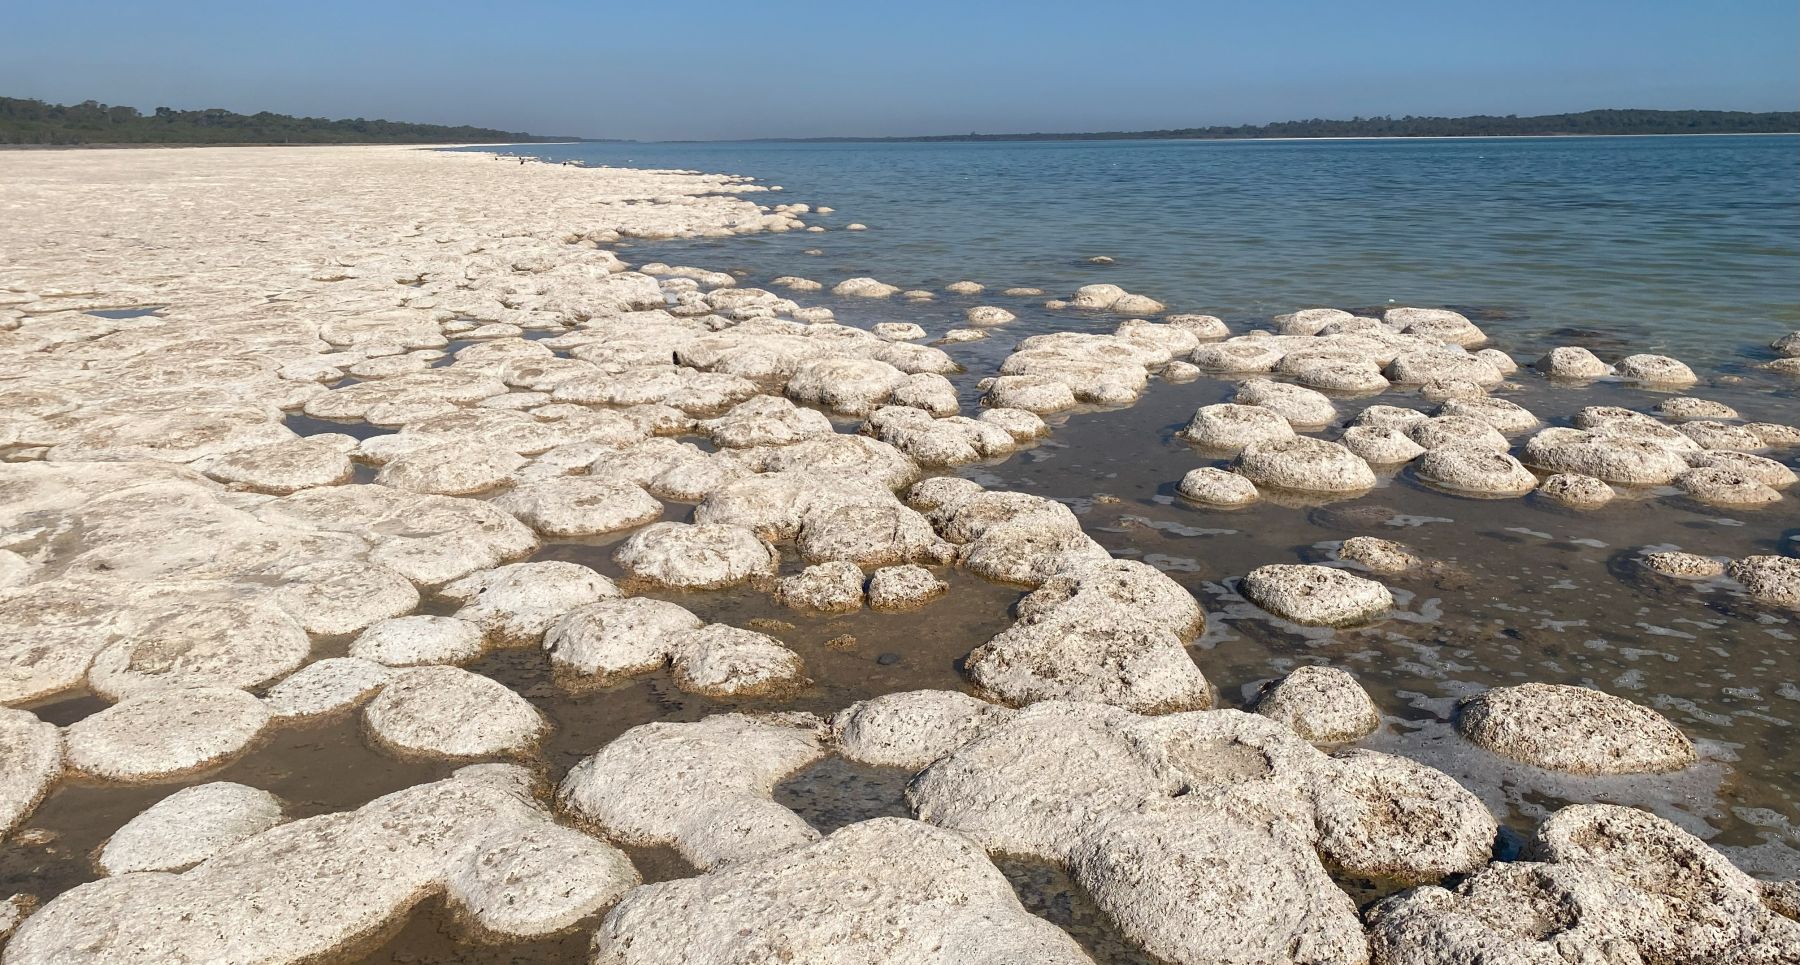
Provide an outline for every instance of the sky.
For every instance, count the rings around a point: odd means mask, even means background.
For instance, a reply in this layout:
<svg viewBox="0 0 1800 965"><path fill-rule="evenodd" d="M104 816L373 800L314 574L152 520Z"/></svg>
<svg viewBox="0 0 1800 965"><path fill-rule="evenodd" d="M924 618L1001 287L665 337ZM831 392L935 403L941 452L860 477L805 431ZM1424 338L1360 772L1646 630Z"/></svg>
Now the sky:
<svg viewBox="0 0 1800 965"><path fill-rule="evenodd" d="M1539 114L1604 107L1779 110L1800 108L1800 5L1793 0L1510 0L1264 0L1260 2L905 2L544 2L185 0L9 0L0 6L0 95L57 101L238 110L476 125L543 134L656 139L1128 130L1377 115Z"/></svg>

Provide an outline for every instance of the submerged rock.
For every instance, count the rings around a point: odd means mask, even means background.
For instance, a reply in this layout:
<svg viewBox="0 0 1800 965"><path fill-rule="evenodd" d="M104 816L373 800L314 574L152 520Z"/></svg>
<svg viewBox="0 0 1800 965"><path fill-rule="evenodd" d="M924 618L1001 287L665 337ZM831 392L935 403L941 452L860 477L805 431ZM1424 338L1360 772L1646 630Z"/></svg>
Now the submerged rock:
<svg viewBox="0 0 1800 965"><path fill-rule="evenodd" d="M182 871L283 822L282 801L266 791L231 782L215 782L187 788L165 798L128 821L103 846L96 863L104 874L117 875L141 871Z"/></svg>
<svg viewBox="0 0 1800 965"><path fill-rule="evenodd" d="M1356 563L1370 570L1381 573L1400 573L1416 569L1423 565L1423 561L1405 546L1399 543L1374 537L1359 536L1346 539L1337 554L1340 559Z"/></svg>
<svg viewBox="0 0 1800 965"><path fill-rule="evenodd" d="M879 818L847 826L823 840L786 853L744 862L704 876L636 888L605 918L594 940L594 961L606 965L646 965L679 962L707 965L774 961L935 962L947 965L1012 962L1076 965L1092 961L1073 940L1053 925L1024 911L1009 882L978 848L959 835L900 818Z"/></svg>
<svg viewBox="0 0 1800 965"><path fill-rule="evenodd" d="M1303 625L1344 626L1367 621L1384 613L1393 606L1392 596L1382 584L1356 576L1344 570L1309 564L1271 564L1257 568L1243 578L1241 590L1250 601L1280 617Z"/></svg>
<svg viewBox="0 0 1800 965"><path fill-rule="evenodd" d="M1661 772L1682 769L1697 760L1691 741L1663 716L1631 701L1584 687L1533 683L1493 689L1464 702L1457 714L1457 729L1470 740L1501 755L1552 770L1589 774Z"/></svg>
<svg viewBox="0 0 1800 965"><path fill-rule="evenodd" d="M1253 707L1257 714L1285 724L1304 740L1316 744L1338 744L1356 740L1380 727L1381 717L1371 698L1349 673L1330 667L1304 666L1264 686Z"/></svg>

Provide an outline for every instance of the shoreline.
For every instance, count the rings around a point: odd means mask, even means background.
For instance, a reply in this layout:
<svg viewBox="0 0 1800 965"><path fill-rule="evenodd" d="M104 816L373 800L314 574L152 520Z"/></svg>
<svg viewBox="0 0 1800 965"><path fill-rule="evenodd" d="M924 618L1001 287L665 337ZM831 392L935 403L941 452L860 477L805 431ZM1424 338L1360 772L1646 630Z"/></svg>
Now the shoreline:
<svg viewBox="0 0 1800 965"><path fill-rule="evenodd" d="M1249 322L1187 311L1178 292L1005 290L983 278L922 292L871 276L815 278L733 266L731 249L673 245L703 265L655 262L658 243L789 232L828 246L857 214L771 198L777 187L732 174L491 162L500 153L405 145L0 154L0 249L15 264L0 291L0 521L0 721L5 730L5 847L46 847L6 954L30 964L78 947L99 961L336 955L370 940L418 956L405 925L511 943L558 942L556 962L639 946L712 962L708 935L733 934L810 958L843 933L873 934L895 958L978 939L1023 960L1089 965L1148 952L1175 962L1262 941L1272 957L1302 942L1336 961L1431 942L1541 952L1557 939L1486 924L1456 879L1520 914L1557 898L1495 843L1530 836L1547 877L1577 872L1648 909L1635 878L1707 867L1721 892L1664 900L1615 941L1647 946L1724 916L1750 948L1800 941L1800 927L1732 859L1800 873L1800 849L1720 811L1725 800L1777 814L1794 793L1775 677L1800 566L1767 543L1794 494L1779 474L1800 443L1776 369L1728 381L1659 356L1580 350L1520 361L1461 313L1436 308L1306 309ZM159 847L212 811L173 794L147 811L136 782L214 788L234 820L194 858ZM1701 635L1767 677L1768 701L1692 645ZM1618 869L1572 841L1640 862ZM318 816L286 821L283 797Z"/></svg>

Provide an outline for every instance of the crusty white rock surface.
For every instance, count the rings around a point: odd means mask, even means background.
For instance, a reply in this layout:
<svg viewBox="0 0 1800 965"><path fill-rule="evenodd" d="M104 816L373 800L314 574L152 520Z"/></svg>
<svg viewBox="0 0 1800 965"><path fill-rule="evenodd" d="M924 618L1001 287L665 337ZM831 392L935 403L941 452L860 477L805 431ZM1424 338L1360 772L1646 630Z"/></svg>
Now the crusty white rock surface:
<svg viewBox="0 0 1800 965"><path fill-rule="evenodd" d="M42 721L28 711L0 707L0 837L7 835L32 812L64 769L63 736L55 725Z"/></svg>
<svg viewBox="0 0 1800 965"><path fill-rule="evenodd" d="M548 723L528 701L495 680L454 667L432 666L399 670L364 709L363 721L371 736L384 746L402 754L456 759L520 754L532 747L548 731Z"/></svg>
<svg viewBox="0 0 1800 965"><path fill-rule="evenodd" d="M606 965L710 965L778 961L937 963L949 965L1008 962L1078 965L1092 961L1070 937L1053 925L1024 911L1007 880L972 843L959 835L900 818L879 818L844 827L825 839L785 853L745 861L701 877L650 885L632 891L604 920L594 942L594 961Z"/></svg>
<svg viewBox="0 0 1800 965"><path fill-rule="evenodd" d="M1304 666L1264 686L1253 707L1257 714L1285 724L1303 739L1316 744L1340 744L1366 736L1380 726L1380 715L1371 698L1349 673L1335 667Z"/></svg>
<svg viewBox="0 0 1800 965"><path fill-rule="evenodd" d="M284 805L270 792L231 782L215 782L187 788L168 796L131 819L106 842L96 861L101 870L110 876L142 871L183 871L282 822Z"/></svg>
<svg viewBox="0 0 1800 965"><path fill-rule="evenodd" d="M65 758L70 769L92 778L120 782L157 780L201 771L243 754L268 725L272 713L262 702L244 691L226 688L168 688L132 697L70 725L65 731Z"/></svg>
<svg viewBox="0 0 1800 965"><path fill-rule="evenodd" d="M1537 683L1491 689L1464 702L1458 710L1457 727L1464 736L1496 753L1552 770L1589 774L1611 774L1674 771L1687 766L1698 758L1690 739L1659 713L1627 699L1585 687Z"/></svg>
<svg viewBox="0 0 1800 965"><path fill-rule="evenodd" d="M796 814L771 799L776 784L823 756L824 724L809 715L791 714L757 718L726 713L691 723L657 722L633 728L575 766L564 778L557 793L557 808L569 817L602 830L613 840L636 845L672 845L699 869L707 870L792 850L817 840L820 835Z"/></svg>
<svg viewBox="0 0 1800 965"><path fill-rule="evenodd" d="M1365 621L1383 614L1393 606L1392 594L1381 584L1336 568L1307 564L1272 564L1257 568L1243 578L1242 591L1248 599L1277 616L1305 625L1344 626Z"/></svg>

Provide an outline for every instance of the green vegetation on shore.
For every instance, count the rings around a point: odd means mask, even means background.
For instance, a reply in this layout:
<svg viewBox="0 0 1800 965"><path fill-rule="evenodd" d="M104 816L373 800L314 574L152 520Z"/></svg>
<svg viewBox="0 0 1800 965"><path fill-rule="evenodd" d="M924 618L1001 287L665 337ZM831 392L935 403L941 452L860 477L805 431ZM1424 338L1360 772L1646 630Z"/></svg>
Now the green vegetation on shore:
<svg viewBox="0 0 1800 965"><path fill-rule="evenodd" d="M537 135L468 126L454 126L374 120L297 117L267 112L245 115L221 109L181 110L159 107L147 115L130 106L112 106L91 101L65 106L35 100L0 97L0 144L21 145L144 144L296 144L503 143L574 141L581 138Z"/></svg>
<svg viewBox="0 0 1800 965"><path fill-rule="evenodd" d="M1347 120L1312 119L1257 125L1221 126L1122 132L978 134L925 136L768 139L788 141L969 141L1329 138L1334 137L1419 137L1783 133L1800 133L1800 112L1680 111L1625 109L1604 109L1573 113L1531 116L1478 115L1461 117L1358 117Z"/></svg>

